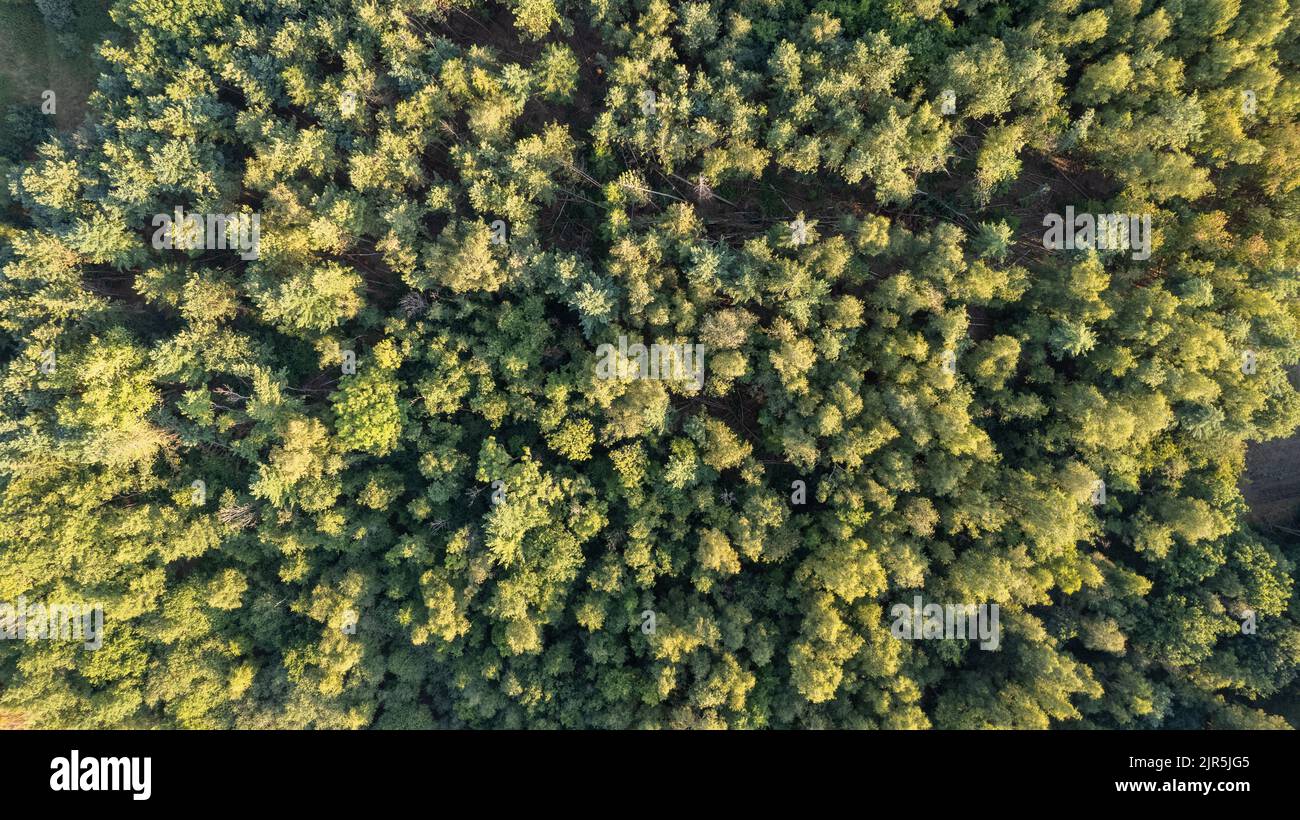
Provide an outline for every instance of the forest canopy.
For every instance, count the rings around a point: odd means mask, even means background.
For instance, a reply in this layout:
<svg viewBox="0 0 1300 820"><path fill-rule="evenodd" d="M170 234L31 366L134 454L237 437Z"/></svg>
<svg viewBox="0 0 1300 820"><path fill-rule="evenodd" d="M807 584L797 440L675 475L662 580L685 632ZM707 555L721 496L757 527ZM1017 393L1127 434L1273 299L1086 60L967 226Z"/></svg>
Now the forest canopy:
<svg viewBox="0 0 1300 820"><path fill-rule="evenodd" d="M68 131L44 124L39 98L9 109L0 158L0 602L102 606L102 642L0 639L0 714L32 727L219 728L1285 728L1300 723L1300 613L1294 581L1300 540L1255 525L1241 494L1247 443L1290 437L1300 425L1300 399L1287 374L1300 360L1300 5L1283 0L193 0L116 0L84 126ZM897 612L914 605L991 610L996 638L899 635Z"/></svg>

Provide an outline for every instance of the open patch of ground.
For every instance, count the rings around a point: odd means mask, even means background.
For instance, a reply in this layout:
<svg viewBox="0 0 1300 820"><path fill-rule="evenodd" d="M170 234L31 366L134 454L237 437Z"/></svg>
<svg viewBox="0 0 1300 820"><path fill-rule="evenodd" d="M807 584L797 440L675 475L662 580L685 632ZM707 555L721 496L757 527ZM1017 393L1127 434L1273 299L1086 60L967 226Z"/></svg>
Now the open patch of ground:
<svg viewBox="0 0 1300 820"><path fill-rule="evenodd" d="M1251 510L1251 515L1258 523L1277 526L1288 526L1300 519L1300 433L1284 439L1251 443L1247 452L1247 465L1241 486L1243 494ZM1290 375L1293 386L1300 382L1300 368L1293 368Z"/></svg>
<svg viewBox="0 0 1300 820"><path fill-rule="evenodd" d="M45 91L55 92L55 123L60 130L72 130L84 120L87 99L95 87L98 71L94 56L96 45L104 39L121 35L108 18L108 0L74 0L75 20L63 36L49 28L34 0L0 0L0 110L12 104L41 106Z"/></svg>

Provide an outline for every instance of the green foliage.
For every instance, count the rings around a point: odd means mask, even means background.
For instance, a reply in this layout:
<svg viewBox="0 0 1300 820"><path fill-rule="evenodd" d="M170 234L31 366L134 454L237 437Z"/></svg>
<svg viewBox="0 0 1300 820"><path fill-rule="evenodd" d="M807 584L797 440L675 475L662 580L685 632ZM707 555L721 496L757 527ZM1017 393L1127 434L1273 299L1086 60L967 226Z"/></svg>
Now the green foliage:
<svg viewBox="0 0 1300 820"><path fill-rule="evenodd" d="M818 727L893 728L1284 726L1278 705L1296 702L1300 656L1294 577L1300 546L1255 530L1239 490L1247 443L1290 436L1300 424L1300 400L1287 375L1300 360L1300 95L1295 94L1300 32L1276 0L1211 3L815 3L519 0L500 7L471 2L117 0L112 17L130 36L108 47L87 133L61 136L16 110L0 146L8 196L0 246L0 601L103 601L103 648L60 641L0 641L0 709L36 727ZM1080 212L1150 214L1151 256L1042 246L1043 215ZM891 608L924 600L1000 607L1000 644L896 638ZM260 251L154 248L150 218L175 210L260 215ZM601 377L600 361L640 343L652 351L700 349L698 378Z"/></svg>

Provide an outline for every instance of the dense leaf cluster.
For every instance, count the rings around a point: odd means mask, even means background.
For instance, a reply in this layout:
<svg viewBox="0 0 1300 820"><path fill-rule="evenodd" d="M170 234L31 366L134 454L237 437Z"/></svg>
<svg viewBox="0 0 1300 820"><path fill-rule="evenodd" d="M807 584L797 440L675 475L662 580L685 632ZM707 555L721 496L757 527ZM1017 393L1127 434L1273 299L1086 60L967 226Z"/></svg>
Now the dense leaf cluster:
<svg viewBox="0 0 1300 820"><path fill-rule="evenodd" d="M1284 370L1300 361L1300 26L1288 0L923 0L916 2L581 0L118 0L112 15L129 44L108 46L89 125L75 135L34 134L9 166L0 303L0 600L102 601L107 634L96 652L69 641L0 641L0 707L31 725L215 727L1141 727L1286 725L1274 704L1296 699L1300 648L1292 575L1300 553L1251 531L1238 487L1247 441L1288 436L1300 423L1300 402ZM1152 255L1045 249L1041 218L1065 209L1151 215ZM891 635L892 605L926 601L999 605L1002 635L997 652L966 641L904 641ZM257 259L221 249L155 250L151 219L176 210L261 216ZM598 349L630 342L704 345L704 381L597 377Z"/></svg>

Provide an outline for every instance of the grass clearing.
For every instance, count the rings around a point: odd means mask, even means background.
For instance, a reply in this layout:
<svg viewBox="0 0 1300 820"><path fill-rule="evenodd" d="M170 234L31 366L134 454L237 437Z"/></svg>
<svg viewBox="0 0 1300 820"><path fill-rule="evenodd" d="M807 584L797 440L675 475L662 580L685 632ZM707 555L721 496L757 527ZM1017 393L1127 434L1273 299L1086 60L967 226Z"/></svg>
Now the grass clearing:
<svg viewBox="0 0 1300 820"><path fill-rule="evenodd" d="M13 104L41 105L43 92L53 90L56 96L55 122L60 130L74 130L83 120L89 95L93 90L99 73L94 55L96 45L104 39L121 33L110 23L107 0L74 0L75 23L71 31L79 42L75 50L68 49L60 41L57 33L48 28L39 9L32 0L0 0L0 108Z"/></svg>

